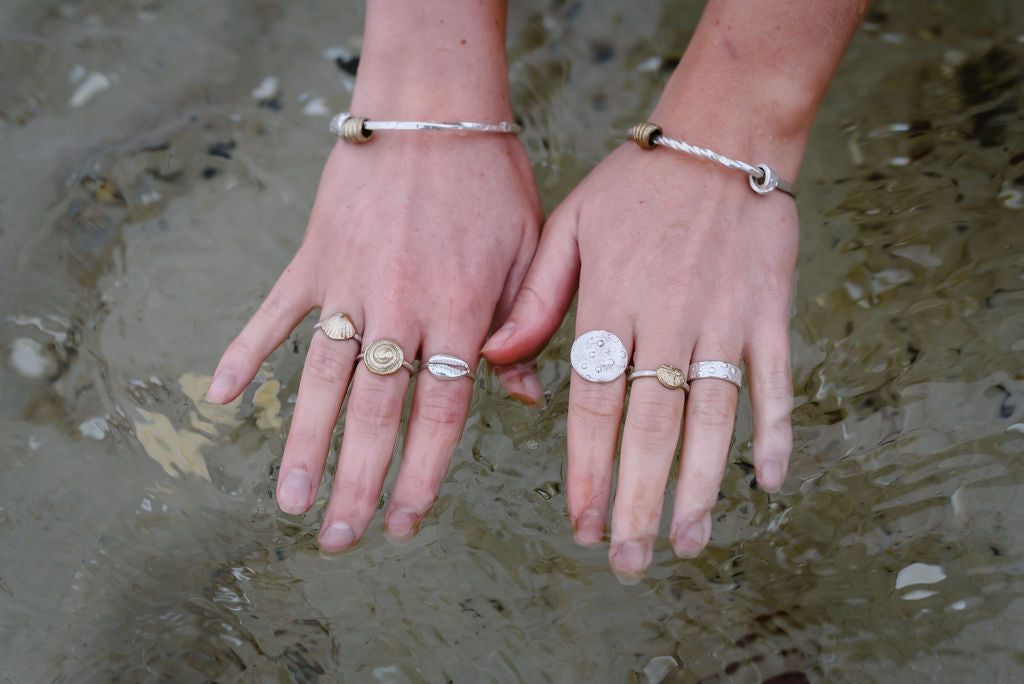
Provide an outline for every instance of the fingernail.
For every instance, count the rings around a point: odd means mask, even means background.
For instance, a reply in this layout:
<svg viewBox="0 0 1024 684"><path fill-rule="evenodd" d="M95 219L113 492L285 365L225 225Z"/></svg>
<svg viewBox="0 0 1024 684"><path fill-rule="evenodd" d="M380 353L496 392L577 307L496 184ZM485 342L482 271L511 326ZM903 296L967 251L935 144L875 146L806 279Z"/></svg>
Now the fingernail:
<svg viewBox="0 0 1024 684"><path fill-rule="evenodd" d="M604 538L604 518L599 511L592 509L587 509L577 518L574 538L577 544L584 546L593 546L602 542Z"/></svg>
<svg viewBox="0 0 1024 684"><path fill-rule="evenodd" d="M278 506L285 512L291 514L301 514L308 508L312 482L308 474L303 470L296 468L288 473L280 486L278 496Z"/></svg>
<svg viewBox="0 0 1024 684"><path fill-rule="evenodd" d="M501 326L487 341L483 347L481 352L486 352L501 347L507 341L512 334L516 326L513 321L508 321Z"/></svg>
<svg viewBox="0 0 1024 684"><path fill-rule="evenodd" d="M642 542L630 541L622 544L618 547L613 556L615 573L620 582L624 584L635 584L643 578L645 570L651 559L650 548Z"/></svg>
<svg viewBox="0 0 1024 684"><path fill-rule="evenodd" d="M761 468L761 477L759 478L762 488L771 492L777 491L781 487L783 479L782 466L778 461L770 460L763 464Z"/></svg>
<svg viewBox="0 0 1024 684"><path fill-rule="evenodd" d="M354 541L355 537L351 527L345 522L338 521L330 525L326 530L322 532L319 541L319 545L322 550L329 551L339 551L344 549L351 545Z"/></svg>
<svg viewBox="0 0 1024 684"><path fill-rule="evenodd" d="M413 508L401 506L393 508L388 515L386 521L386 534L391 541L402 542L407 541L415 535L416 531L416 526L420 519L419 513Z"/></svg>
<svg viewBox="0 0 1024 684"><path fill-rule="evenodd" d="M220 404L226 402L231 395L236 382L236 376L230 371L223 371L215 374L206 394L205 401Z"/></svg>
<svg viewBox="0 0 1024 684"><path fill-rule="evenodd" d="M698 521L688 521L682 525L680 531L673 539L673 547L676 555L685 558L691 558L697 556L704 547L704 524Z"/></svg>

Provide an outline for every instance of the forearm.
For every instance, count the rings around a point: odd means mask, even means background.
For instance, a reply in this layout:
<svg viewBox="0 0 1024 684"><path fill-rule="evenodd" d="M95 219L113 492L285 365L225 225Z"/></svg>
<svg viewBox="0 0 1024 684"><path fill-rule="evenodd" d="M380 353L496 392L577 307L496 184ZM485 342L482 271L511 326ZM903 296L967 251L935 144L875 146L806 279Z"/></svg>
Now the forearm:
<svg viewBox="0 0 1024 684"><path fill-rule="evenodd" d="M753 163L768 163L784 178L795 178L813 119L833 74L868 5L868 0L710 0L683 59L670 79L650 119L665 128L665 133Z"/></svg>
<svg viewBox="0 0 1024 684"><path fill-rule="evenodd" d="M505 49L507 0L368 0L363 48L351 112L369 118L451 120L493 122L510 119L507 64Z"/></svg>

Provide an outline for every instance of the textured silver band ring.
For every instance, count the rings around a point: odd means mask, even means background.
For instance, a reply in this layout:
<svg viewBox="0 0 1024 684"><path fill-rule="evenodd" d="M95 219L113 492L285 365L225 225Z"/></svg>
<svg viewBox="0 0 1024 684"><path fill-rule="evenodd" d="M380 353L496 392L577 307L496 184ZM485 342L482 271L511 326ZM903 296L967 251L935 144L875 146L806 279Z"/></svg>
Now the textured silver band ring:
<svg viewBox="0 0 1024 684"><path fill-rule="evenodd" d="M628 375L628 379L631 383L634 379L648 377L655 377L662 386L670 390L681 389L685 392L689 390L689 386L686 380L686 374L680 369L669 364L664 364L655 370L635 370Z"/></svg>
<svg viewBox="0 0 1024 684"><path fill-rule="evenodd" d="M432 376L441 380L453 380L465 377L475 380L475 376L471 371L468 363L457 357L444 354L435 354L428 359L425 365L421 366L420 370L426 369Z"/></svg>
<svg viewBox="0 0 1024 684"><path fill-rule="evenodd" d="M570 356L571 364L576 373L585 380L592 382L605 383L614 381L624 373L628 364L628 354L621 340L611 332L603 330L593 330L582 334L573 343Z"/></svg>
<svg viewBox="0 0 1024 684"><path fill-rule="evenodd" d="M689 382L693 382L694 380L710 378L723 380L732 384L739 388L742 386L742 374L740 368L733 364L721 361L703 361L690 364L687 378Z"/></svg>
<svg viewBox="0 0 1024 684"><path fill-rule="evenodd" d="M339 312L325 318L318 322L314 326L314 332L319 329L326 334L329 339L340 341L352 339L361 343L361 336L356 332L354 324L348 315Z"/></svg>
<svg viewBox="0 0 1024 684"><path fill-rule="evenodd" d="M416 372L413 365L405 360L402 348L394 340L384 339L374 341L355 358L362 361L369 371L377 375L391 375L397 372L400 368L404 367L412 373Z"/></svg>

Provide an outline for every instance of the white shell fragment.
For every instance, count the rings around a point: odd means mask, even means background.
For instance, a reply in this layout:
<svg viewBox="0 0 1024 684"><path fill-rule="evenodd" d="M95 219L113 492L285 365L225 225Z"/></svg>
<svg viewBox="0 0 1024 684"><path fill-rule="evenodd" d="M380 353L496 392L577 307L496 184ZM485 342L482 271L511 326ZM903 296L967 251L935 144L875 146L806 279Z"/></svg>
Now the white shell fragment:
<svg viewBox="0 0 1024 684"><path fill-rule="evenodd" d="M623 374L628 364L628 357L625 347L617 336L607 330L593 330L580 335L573 344L570 355L572 367L583 379L593 382L605 383L614 381Z"/></svg>
<svg viewBox="0 0 1024 684"><path fill-rule="evenodd" d="M280 93L280 82L278 78L273 76L265 76L258 86L251 91L251 96L254 100L261 101L266 101L274 99Z"/></svg>
<svg viewBox="0 0 1024 684"><path fill-rule="evenodd" d="M933 584L944 580L946 576L943 570L940 566L921 563L914 563L899 571L894 589L898 590L908 586L922 584Z"/></svg>
<svg viewBox="0 0 1024 684"><path fill-rule="evenodd" d="M435 354L428 359L427 364L427 368L431 375L438 379L447 380L451 380L465 377L470 375L470 369L468 364L463 360L453 356L441 354Z"/></svg>

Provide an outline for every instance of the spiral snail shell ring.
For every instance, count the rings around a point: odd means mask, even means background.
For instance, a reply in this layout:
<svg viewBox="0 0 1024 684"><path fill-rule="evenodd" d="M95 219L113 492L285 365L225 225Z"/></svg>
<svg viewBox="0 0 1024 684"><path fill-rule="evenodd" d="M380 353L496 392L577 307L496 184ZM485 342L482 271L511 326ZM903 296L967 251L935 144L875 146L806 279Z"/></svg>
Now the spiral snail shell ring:
<svg viewBox="0 0 1024 684"><path fill-rule="evenodd" d="M632 381L637 378L650 377L655 377L662 386L670 390L681 389L685 392L689 390L689 386L686 380L686 373L679 368L669 364L663 364L655 370L635 370L628 376L628 380Z"/></svg>
<svg viewBox="0 0 1024 684"><path fill-rule="evenodd" d="M325 318L318 322L314 326L314 333L318 328L329 338L333 340L341 341L353 339L357 342L361 342L361 336L356 332L354 324L351 319L347 314L339 312Z"/></svg>
<svg viewBox="0 0 1024 684"><path fill-rule="evenodd" d="M409 362L405 361L403 349L395 342L387 339L381 339L371 343L364 351L357 356L357 360L362 360L369 371L377 375L391 375L397 372L400 368L404 367L412 373L415 369Z"/></svg>

